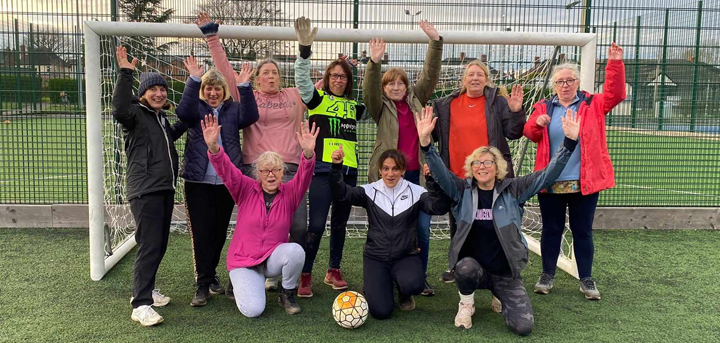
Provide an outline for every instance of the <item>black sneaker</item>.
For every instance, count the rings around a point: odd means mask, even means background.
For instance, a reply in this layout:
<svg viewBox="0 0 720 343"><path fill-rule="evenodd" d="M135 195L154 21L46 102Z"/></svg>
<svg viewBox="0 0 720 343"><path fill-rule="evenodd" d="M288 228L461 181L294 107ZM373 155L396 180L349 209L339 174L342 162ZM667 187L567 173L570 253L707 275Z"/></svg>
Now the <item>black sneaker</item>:
<svg viewBox="0 0 720 343"><path fill-rule="evenodd" d="M424 289L421 295L426 296L431 296L435 294L435 290L434 289L426 280L424 284Z"/></svg>
<svg viewBox="0 0 720 343"><path fill-rule="evenodd" d="M297 293L297 288L291 289L285 289L281 287L279 290L279 294L278 301L279 305L283 306L287 314L291 315L296 314L301 312L301 309L297 302L295 298L295 294Z"/></svg>
<svg viewBox="0 0 720 343"><path fill-rule="evenodd" d="M231 280L229 280L225 292L229 299L233 300L234 301L235 299L233 285Z"/></svg>
<svg viewBox="0 0 720 343"><path fill-rule="evenodd" d="M207 301L210 296L209 291L209 287L207 286L198 286L197 290L192 300L191 301L191 306L195 307L199 307L207 305Z"/></svg>
<svg viewBox="0 0 720 343"><path fill-rule="evenodd" d="M398 305L400 309L406 311L410 311L415 309L415 303L414 299L412 295L405 295L401 293L400 292L398 296L399 300L399 304Z"/></svg>
<svg viewBox="0 0 720 343"><path fill-rule="evenodd" d="M219 278L216 276L213 281L209 286L209 293L213 295L216 295L225 293L225 290L220 283Z"/></svg>
<svg viewBox="0 0 720 343"><path fill-rule="evenodd" d="M451 269L450 269L446 271L440 276L440 281L444 282L445 283L451 283L455 282L454 273L455 272Z"/></svg>
<svg viewBox="0 0 720 343"><path fill-rule="evenodd" d="M590 277L587 277L580 280L580 291L584 294L586 299L591 300L600 300L601 298L600 293L596 286L594 279Z"/></svg>
<svg viewBox="0 0 720 343"><path fill-rule="evenodd" d="M538 280L534 287L534 292L540 294L548 294L553 287L554 281L554 276L543 272L540 276Z"/></svg>

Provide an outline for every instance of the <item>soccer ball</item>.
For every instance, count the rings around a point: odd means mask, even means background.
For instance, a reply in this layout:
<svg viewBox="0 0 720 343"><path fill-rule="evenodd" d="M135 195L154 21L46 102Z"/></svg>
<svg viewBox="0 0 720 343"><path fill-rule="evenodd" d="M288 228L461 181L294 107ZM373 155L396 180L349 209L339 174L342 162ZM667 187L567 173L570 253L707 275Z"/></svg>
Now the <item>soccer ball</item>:
<svg viewBox="0 0 720 343"><path fill-rule="evenodd" d="M363 295L353 291L346 291L337 296L332 305L332 313L335 320L341 327L352 329L357 328L363 324L367 318L369 311L367 302Z"/></svg>

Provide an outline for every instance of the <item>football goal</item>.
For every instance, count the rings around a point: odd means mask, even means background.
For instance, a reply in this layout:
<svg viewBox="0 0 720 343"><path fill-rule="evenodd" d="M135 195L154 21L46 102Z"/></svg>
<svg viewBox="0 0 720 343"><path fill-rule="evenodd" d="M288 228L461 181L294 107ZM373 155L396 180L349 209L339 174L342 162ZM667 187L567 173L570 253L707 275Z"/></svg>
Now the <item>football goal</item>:
<svg viewBox="0 0 720 343"><path fill-rule="evenodd" d="M86 112L88 180L90 268L92 280L99 280L135 246L134 225L126 195L125 182L126 156L124 150L121 126L113 120L111 100L117 73L115 47L121 44L127 47L129 56L140 59L140 72L154 71L163 74L169 82L168 99L175 105L179 102L187 75L181 60L193 53L207 68L213 65L203 37L196 25L85 21L84 26L85 44ZM437 26L444 40L443 63L440 79L434 97L445 96L458 89L466 63L478 58L489 65L493 82L509 89L516 84L521 84L525 91L524 105L528 112L533 103L549 95L548 77L552 66L563 61L574 61L581 65L581 89L592 91L594 87L596 48L596 34L576 33L497 32L449 31ZM383 68L401 67L407 71L412 84L422 69L428 39L422 31L343 29L320 26L313 49L312 77L319 79L328 63L343 53L360 60L354 72L357 98L362 100L361 88L369 39L382 36L389 45ZM220 26L219 37L225 42L232 40L248 43L236 45L244 48L227 52L232 63L254 62L265 57L273 57L280 65L283 87L294 87L293 62L296 54L295 33L293 27L264 27ZM372 151L376 130L372 119L365 118L360 121L358 131L360 167L359 183L366 182L367 164ZM540 255L541 220L535 199L526 204L522 230L531 250ZM510 142L517 176L532 172L536 145L523 138ZM558 266L577 278L571 239L564 239ZM367 219L361 209L354 209L348 227L349 237L363 237L367 229ZM181 179L178 183L173 229L186 229ZM431 233L432 239L448 239L447 217L433 217ZM184 140L176 143L181 157Z"/></svg>

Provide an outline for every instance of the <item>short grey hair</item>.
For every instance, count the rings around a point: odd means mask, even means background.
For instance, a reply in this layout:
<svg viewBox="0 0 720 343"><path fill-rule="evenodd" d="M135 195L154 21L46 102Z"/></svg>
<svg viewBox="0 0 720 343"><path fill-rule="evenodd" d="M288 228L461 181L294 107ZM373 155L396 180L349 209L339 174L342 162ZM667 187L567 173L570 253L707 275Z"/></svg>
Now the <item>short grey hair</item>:
<svg viewBox="0 0 720 343"><path fill-rule="evenodd" d="M258 171L260 166L267 166L271 168L282 168L284 173L286 169L286 165L282 159L282 156L278 153L271 151L266 151L259 156L256 160L254 164L254 171L256 178L259 174Z"/></svg>
<svg viewBox="0 0 720 343"><path fill-rule="evenodd" d="M555 89L555 82L557 79L557 75L560 71L565 70L571 70L573 74L573 78L575 78L579 83L580 79L580 68L578 64L574 63L564 63L554 67L551 74L550 81L551 86L552 84L553 94Z"/></svg>

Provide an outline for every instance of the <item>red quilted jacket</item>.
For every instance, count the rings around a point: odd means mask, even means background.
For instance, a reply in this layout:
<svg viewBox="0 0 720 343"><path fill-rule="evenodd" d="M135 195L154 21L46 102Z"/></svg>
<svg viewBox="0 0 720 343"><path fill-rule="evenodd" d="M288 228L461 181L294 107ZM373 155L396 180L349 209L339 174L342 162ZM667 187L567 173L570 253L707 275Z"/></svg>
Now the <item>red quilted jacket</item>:
<svg viewBox="0 0 720 343"><path fill-rule="evenodd" d="M581 159L580 176L581 191L583 195L595 193L615 186L614 172L607 146L605 123L605 117L612 109L626 98L625 67L622 60L609 60L606 67L606 78L603 89L603 93L591 94L584 91L577 91L581 102L577 113L581 119L580 136ZM549 148L548 128L537 125L537 117L543 114L552 113L552 99L545 99L535 104L530 117L524 127L523 134L532 141L538 143L535 165L534 170L539 171L546 167L552 155Z"/></svg>

